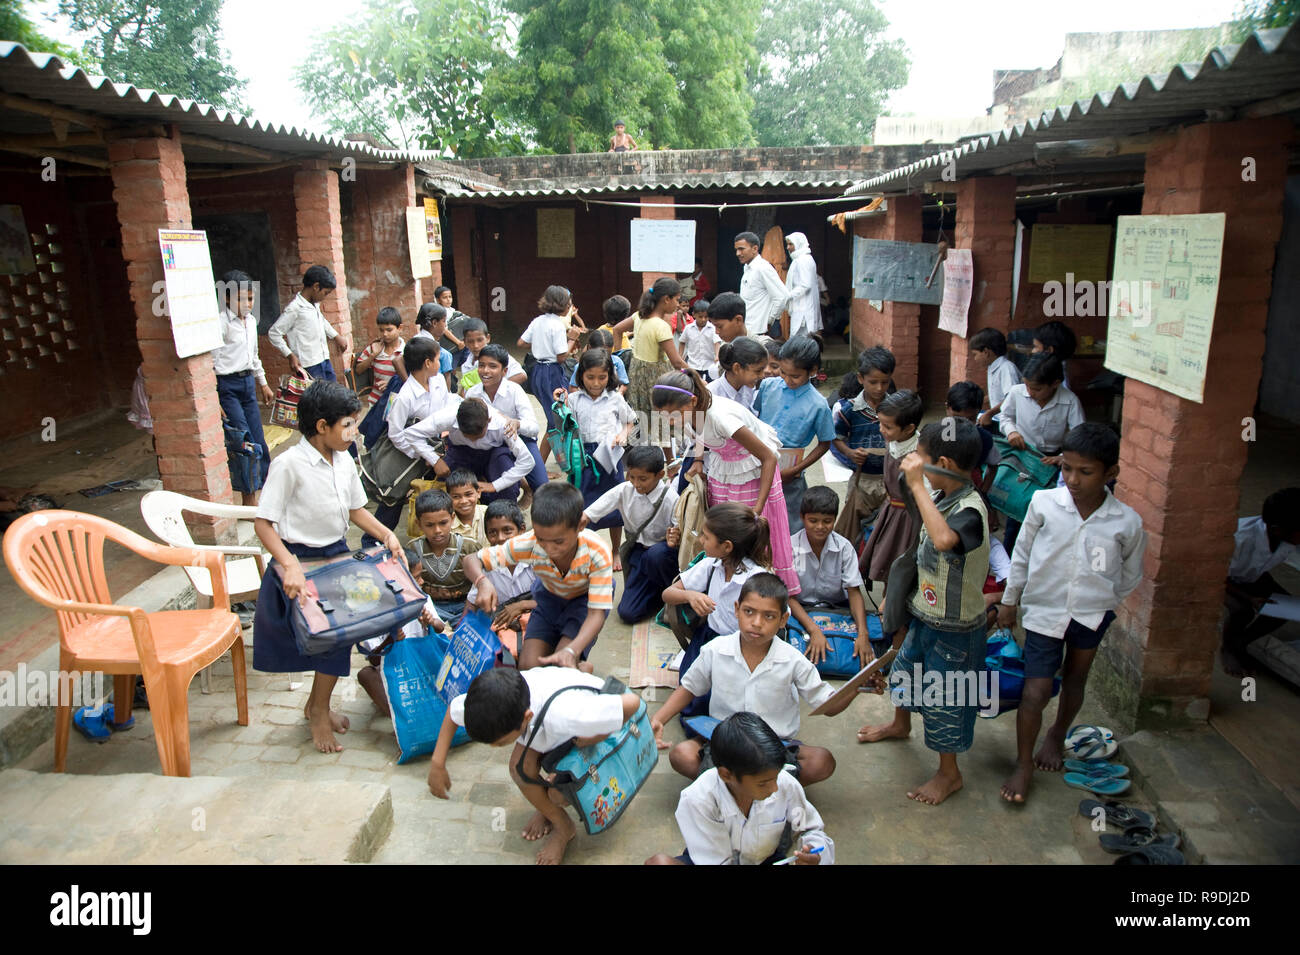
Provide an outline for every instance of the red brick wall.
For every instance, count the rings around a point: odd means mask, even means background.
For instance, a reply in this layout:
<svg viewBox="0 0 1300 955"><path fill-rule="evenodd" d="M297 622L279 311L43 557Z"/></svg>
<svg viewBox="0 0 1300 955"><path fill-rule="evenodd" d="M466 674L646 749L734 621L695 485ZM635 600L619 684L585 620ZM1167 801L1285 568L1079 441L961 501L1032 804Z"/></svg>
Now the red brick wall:
<svg viewBox="0 0 1300 955"><path fill-rule="evenodd" d="M419 280L413 278L406 232L405 209L416 204L413 166L400 166L387 170L358 170L355 182L342 182L339 188L350 197L350 214L344 222L344 242L351 321L358 350L379 335L375 318L382 307L396 307L402 315L402 335L409 340L415 333L414 319L422 301L431 301L434 288L441 284L441 262L431 263L433 275Z"/></svg>
<svg viewBox="0 0 1300 955"><path fill-rule="evenodd" d="M896 364L894 380L898 388L917 388L920 377L921 305L885 301L883 311L878 311L865 300L854 297L851 301L851 319L853 348L858 352L875 345L883 345L894 354ZM853 220L854 234L866 238L898 241L919 242L922 236L921 202L918 196L890 196L886 215Z"/></svg>
<svg viewBox="0 0 1300 955"><path fill-rule="evenodd" d="M968 337L983 328L992 327L1005 332L1009 330L1011 314L1011 283L1015 236L1015 206L1016 180L1009 176L997 177L979 177L963 180L957 184L955 248L973 250L974 284L968 316L967 339L946 333L949 339L950 359L947 384L970 379L987 390L986 370L969 360Z"/></svg>
<svg viewBox="0 0 1300 955"><path fill-rule="evenodd" d="M300 277L311 265L321 265L330 269L337 281L337 289L320 304L327 321L346 334L351 335L351 321L343 246L338 174L330 169L326 160L306 160L294 175L293 185L300 266L297 273ZM331 360L339 357L331 345ZM343 370L335 363L335 371L341 374ZM283 301L291 300L292 294Z"/></svg>

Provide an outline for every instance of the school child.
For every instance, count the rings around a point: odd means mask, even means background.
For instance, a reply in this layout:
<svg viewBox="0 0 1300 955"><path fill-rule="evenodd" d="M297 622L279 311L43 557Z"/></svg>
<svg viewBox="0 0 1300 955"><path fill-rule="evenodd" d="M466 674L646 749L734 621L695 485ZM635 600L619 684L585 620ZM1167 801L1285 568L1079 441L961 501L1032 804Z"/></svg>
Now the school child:
<svg viewBox="0 0 1300 955"><path fill-rule="evenodd" d="M767 351L756 339L742 336L720 345L718 367L721 373L707 385L713 394L734 400L753 412L758 383L762 380L767 364Z"/></svg>
<svg viewBox="0 0 1300 955"><path fill-rule="evenodd" d="M723 292L714 297L710 302L707 314L718 338L724 345L748 334L745 325L746 306L743 298L733 292ZM714 366L710 371L710 377L715 380L723 373L721 368Z"/></svg>
<svg viewBox="0 0 1300 955"><path fill-rule="evenodd" d="M412 541L412 548L419 559L422 589L434 602L437 615L450 626L455 628L464 614L467 596L471 587L463 568L463 558L480 550L482 546L476 538L460 534L453 530L455 515L449 493L433 488L421 493L415 502L418 525L423 536Z"/></svg>
<svg viewBox="0 0 1300 955"><path fill-rule="evenodd" d="M444 384L451 393L455 391L453 380L453 353L442 345L448 317L448 311L436 303L423 303L417 313L416 320L417 330L416 337L427 337L439 345L439 373L443 378Z"/></svg>
<svg viewBox="0 0 1300 955"><path fill-rule="evenodd" d="M445 407L403 431L403 440L412 445L439 477L444 477L453 469L466 468L476 475L482 502L488 503L499 498L518 500L520 483L534 467L533 458L517 434L510 434L504 417L479 398L460 399L453 396ZM443 455L438 455L430 442L446 433Z"/></svg>
<svg viewBox="0 0 1300 955"><path fill-rule="evenodd" d="M739 711L750 710L765 720L787 746L788 762L794 764L796 777L805 787L828 778L835 770L835 759L826 748L802 745L796 737L800 722L799 699L816 708L834 696L834 689L823 680L812 663L785 640L774 639L789 618L788 589L775 575L763 571L747 579L733 607L738 628L713 640L702 648L694 667L680 674L678 687L650 720L660 749L669 749L662 736L665 723L696 699L708 694L708 715L721 721ZM671 748L670 763L678 773L693 779L709 766L709 744L701 739L688 739ZM824 715L836 715L852 702L847 698Z"/></svg>
<svg viewBox="0 0 1300 955"><path fill-rule="evenodd" d="M581 491L564 481L551 481L536 491L532 508L533 528L503 544L485 549L463 561L467 578L478 588L475 605L490 615L498 608L498 593L483 572L513 567L520 563L531 565L538 579L531 592L538 606L530 618L519 662L520 669L552 665L592 669L585 661L613 604L613 565L608 549L595 532L580 528L584 506Z"/></svg>
<svg viewBox="0 0 1300 955"><path fill-rule="evenodd" d="M446 491L450 498L452 507L452 531L477 542L480 547L487 546L485 521L486 505L482 504L478 478L472 470L460 467L450 471L444 479Z"/></svg>
<svg viewBox="0 0 1300 955"><path fill-rule="evenodd" d="M529 348L535 362L530 374L531 391L541 405L546 419L546 431L556 428L556 421L552 406L555 391L565 386L566 379L562 363L573 349L568 333L574 309L570 292L561 286L549 286L538 303L541 314L532 320L518 341L519 347ZM546 454L546 444L543 439L542 450L544 459Z"/></svg>
<svg viewBox="0 0 1300 955"><path fill-rule="evenodd" d="M888 676L896 713L890 725L862 727L857 737L861 743L910 736L911 713L918 710L924 719L925 746L940 755L936 776L907 794L910 799L935 806L963 787L956 757L970 748L978 709L976 678L984 666L987 611L982 589L989 572L987 514L981 495L962 477L973 468L981 447L974 425L963 419L928 424L920 433L917 449L902 461L902 470L923 521L916 552L917 586L912 594L887 594L886 600L906 599L913 619ZM925 465L937 466L952 475L926 473ZM940 493L932 499L930 489Z"/></svg>
<svg viewBox="0 0 1300 955"><path fill-rule="evenodd" d="M799 593L799 580L792 568L791 537L781 484L777 476L779 440L775 430L735 401L712 394L699 376L691 372L675 372L664 375L652 390L655 410L670 419L680 414L686 422L686 436L695 443L696 461L684 473L688 478L701 472L706 476L710 508L725 502L739 502L766 518L770 531L772 569L784 580L792 593Z"/></svg>
<svg viewBox="0 0 1300 955"><path fill-rule="evenodd" d="M918 431L924 412L924 404L916 392L905 389L890 395L881 401L877 413L881 434L888 444L882 478L887 497L875 520L861 556L861 568L866 579L884 582L895 559L909 549L919 529L909 514L903 497L901 461L917 447Z"/></svg>
<svg viewBox="0 0 1300 955"><path fill-rule="evenodd" d="M274 400L258 352L257 319L252 313L255 304L254 281L246 272L234 270L223 275L221 280L225 288L221 323L223 344L212 352L219 402L223 416L231 427L248 432L252 439L262 450L258 487L265 484L270 463L270 451L264 436L258 393L266 403ZM256 505L259 491L242 492L242 503L247 506Z"/></svg>
<svg viewBox="0 0 1300 955"><path fill-rule="evenodd" d="M856 626L855 651L864 666L874 658L868 635L864 600L860 589L863 583L856 554L850 541L833 530L839 511L839 498L830 487L818 486L808 489L801 503L802 528L793 538L794 567L801 583L801 593L790 605L791 612L808 636L807 656L815 664L824 661L828 648L827 638L808 613L808 609L833 609L848 608Z"/></svg>
<svg viewBox="0 0 1300 955"><path fill-rule="evenodd" d="M962 381L951 386L946 397L946 407L949 415L964 418L977 426L982 448L980 457L976 467L972 472L972 480L981 493L986 495L991 484L1000 458L995 446L992 433L978 423L984 400L984 391L972 381Z"/></svg>
<svg viewBox="0 0 1300 955"><path fill-rule="evenodd" d="M1022 381L1019 369L1007 356L1007 342L1003 332L994 328L985 328L974 333L969 340L968 351L975 364L986 366L989 409L980 415L977 424L986 428L993 427L1000 419L1000 411L1007 394Z"/></svg>
<svg viewBox="0 0 1300 955"><path fill-rule="evenodd" d="M451 355L454 367L458 367L464 360L464 352L466 345L463 339L465 324L471 318L453 307L454 297L451 289L443 284L434 289L434 301L446 310L447 318L443 332L439 339L440 346Z"/></svg>
<svg viewBox="0 0 1300 955"><path fill-rule="evenodd" d="M603 349L609 353L614 369L614 377L617 383L620 394L626 394L629 380L625 365L620 357L613 351L614 337L608 329L598 328L589 332L587 350L595 348ZM579 389L577 366L576 360L569 379L569 390Z"/></svg>
<svg viewBox="0 0 1300 955"><path fill-rule="evenodd" d="M767 335L758 335L758 339L764 346L768 354L768 363L764 373L763 380L780 377L781 372L780 365L780 353L782 346L781 342Z"/></svg>
<svg viewBox="0 0 1300 955"><path fill-rule="evenodd" d="M665 461L662 449L653 445L638 445L629 449L624 460L626 480L606 492L587 505L584 511L585 526L599 525L600 520L613 511L618 511L628 534L621 561L624 578L624 591L618 607L618 615L626 623L635 623L657 612L662 605L662 592L675 578L678 565L677 549L665 543L678 495L673 483L664 481Z"/></svg>
<svg viewBox="0 0 1300 955"><path fill-rule="evenodd" d="M643 295L636 314L615 327L615 335L623 326L631 325L633 335L629 379L628 401L632 408L648 417L652 411L652 390L656 381L665 373L686 367L675 342L670 321L676 314L680 287L675 279L665 277L657 280Z"/></svg>
<svg viewBox="0 0 1300 955"><path fill-rule="evenodd" d="M1024 803L1035 768L1053 772L1062 770L1065 737L1084 701L1086 681L1098 647L1121 602L1136 588L1142 577L1145 536L1138 512L1115 498L1106 485L1118 475L1119 438L1107 425L1084 423L1069 431L1061 448L1066 485L1034 493L1012 557L1011 571L998 611L998 626L1014 627L1017 604L1023 609L1025 683L1017 716L1017 770L1001 785L1001 796L1008 801ZM1034 748L1063 654L1064 668L1056 718L1036 754Z"/></svg>
<svg viewBox="0 0 1300 955"><path fill-rule="evenodd" d="M401 317L397 309L386 307L379 310L376 322L379 334L356 358L354 368L357 372L372 370L373 383L362 399L367 409L371 407L382 397L386 397L387 388L393 377L401 371L402 352L406 344L400 335Z"/></svg>
<svg viewBox="0 0 1300 955"><path fill-rule="evenodd" d="M1046 353L1054 355L1061 363L1063 379L1068 385L1067 362L1074 354L1077 348L1077 339L1075 334L1065 323L1053 320L1040 325L1033 333L1032 354Z"/></svg>
<svg viewBox="0 0 1300 955"><path fill-rule="evenodd" d="M1052 353L1039 353L1031 356L1023 371L1024 381L1009 392L1002 406L1000 429L1011 446L1020 449L1031 446L1042 454L1044 463L1058 468L1061 464L1059 450L1067 433L1085 420L1080 400L1064 384L1064 373L1061 361ZM1004 543L1009 551L1013 551L1020 523L1007 516Z"/></svg>
<svg viewBox="0 0 1300 955"><path fill-rule="evenodd" d="M337 328L324 317L320 305L336 288L336 279L327 267L316 265L307 269L303 277L303 288L286 307L269 331L268 338L273 346L289 359L290 366L299 377L332 381L337 380L328 349L328 340L333 340L343 359L351 353L352 345L350 334Z"/></svg>
<svg viewBox="0 0 1300 955"><path fill-rule="evenodd" d="M507 431L513 430L527 447L535 463L527 476L527 484L530 491L524 498L531 499L531 493L548 480L546 467L538 445L540 426L531 402L521 385L507 375L512 359L503 346L490 344L479 347L476 377L480 380L466 391L465 397L483 400L506 419ZM472 348L476 333L469 329L466 334Z"/></svg>
<svg viewBox="0 0 1300 955"><path fill-rule="evenodd" d="M520 619L537 607L532 595L532 587L537 579L530 564L521 563L514 566L488 572L484 575L492 584L498 595L498 607L493 617L493 630L499 633L507 629L519 632L517 644L522 641L522 630L527 621ZM498 500L487 506L484 517L488 546L501 546L527 529L522 510L514 502ZM466 598L466 609L476 605L478 586L473 586Z"/></svg>
<svg viewBox="0 0 1300 955"><path fill-rule="evenodd" d="M484 347L491 344L491 336L486 324L481 319L468 318L463 327L465 357L459 368L458 389L462 396L467 396L470 388L482 381L478 371L478 361ZM497 346L505 356L505 371L503 378L524 388L527 384L527 374L522 365L501 346Z"/></svg>
<svg viewBox="0 0 1300 955"><path fill-rule="evenodd" d="M305 711L315 745L323 753L342 751L335 735L347 732L349 720L330 709L330 696L339 677L350 674L350 646L327 655L309 656L299 653L289 623L290 603L302 593L306 583L301 560L327 558L349 553L345 537L351 523L378 538L397 559L406 561L400 539L365 510L366 497L356 468L346 449L353 443L361 403L349 389L332 381L315 381L303 394L298 404L299 429L304 437L273 460L254 523L258 538L275 562L263 575L254 622L254 669L264 673L316 671Z"/></svg>
<svg viewBox="0 0 1300 955"><path fill-rule="evenodd" d="M797 461L782 468L781 477L789 530L792 534L800 525L800 502L808 487L804 471L825 454L835 436L831 410L813 384L821 362L821 347L812 337L799 335L788 340L780 349L780 376L760 383L755 401L756 415L776 431L783 449L803 452L814 439L816 445Z"/></svg>
<svg viewBox="0 0 1300 955"><path fill-rule="evenodd" d="M784 743L759 715L748 712L735 712L716 727L709 744L714 765L681 792L675 817L685 842L685 851L675 858L661 853L648 859L646 865L769 865L793 856L795 865L833 865L834 846L815 807L807 799L802 786L791 774L782 771L788 757Z"/></svg>
<svg viewBox="0 0 1300 955"><path fill-rule="evenodd" d="M565 402L574 414L588 460L580 478L580 487L585 505L589 505L624 482L624 468L621 457L612 471L596 460L595 453L599 446L606 445L612 448L626 447L627 441L637 424L636 414L619 391L610 353L602 349L588 349L579 361L577 372L581 390L570 393L556 391L555 400ZM589 526L591 530L608 529L610 534L615 572L623 570L619 554L622 532L622 516L619 512L608 511Z"/></svg>
<svg viewBox="0 0 1300 955"><path fill-rule="evenodd" d="M618 347L613 350L625 353L629 351L631 346L631 337L628 331L615 331L621 327L630 328L630 323L624 324L626 319L631 315L633 309L629 300L621 295L614 295L602 302L602 313L603 323L601 328L610 332L612 337L618 342Z"/></svg>
<svg viewBox="0 0 1300 955"><path fill-rule="evenodd" d="M831 454L843 467L855 469L861 466L862 486L880 488L883 477L885 439L881 437L877 413L880 402L888 395L896 362L893 354L881 345L864 350L859 356L854 380L859 390L854 397L839 397L832 414L836 437L832 443ZM882 488L875 496L883 496Z"/></svg>
<svg viewBox="0 0 1300 955"><path fill-rule="evenodd" d="M707 380L711 370L719 361L719 349L721 342L708 319L708 300L700 300L693 308L693 320L685 325L681 334L681 350L687 364Z"/></svg>
<svg viewBox="0 0 1300 955"><path fill-rule="evenodd" d="M1225 602L1225 611L1220 658L1225 673L1231 676L1243 676L1248 662L1247 646L1253 641L1285 624L1283 619L1259 615L1259 609L1275 594L1288 594L1269 573L1283 563L1293 566L1300 564L1295 555L1300 543L1300 487L1277 490L1265 500L1260 516L1239 518L1233 555L1229 566Z"/></svg>

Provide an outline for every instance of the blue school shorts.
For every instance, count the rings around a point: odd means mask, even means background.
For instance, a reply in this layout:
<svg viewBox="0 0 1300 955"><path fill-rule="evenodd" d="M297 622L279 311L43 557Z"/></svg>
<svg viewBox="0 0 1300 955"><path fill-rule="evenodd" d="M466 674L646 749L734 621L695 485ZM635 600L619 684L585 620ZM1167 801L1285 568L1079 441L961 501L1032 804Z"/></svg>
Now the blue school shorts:
<svg viewBox="0 0 1300 955"><path fill-rule="evenodd" d="M1107 611L1097 629L1092 630L1071 619L1063 638L1055 638L1036 632L1027 630L1024 652L1025 679L1041 678L1052 679L1062 665L1066 647L1081 650L1093 650L1099 645L1106 631L1115 618L1114 611Z"/></svg>
<svg viewBox="0 0 1300 955"><path fill-rule="evenodd" d="M541 581L537 579L532 586L532 597L538 605L530 612L529 621L524 636L525 640L540 640L553 650L562 638L575 638L588 614L587 593L568 599L555 595L545 588ZM580 655L585 660L597 641L593 639Z"/></svg>

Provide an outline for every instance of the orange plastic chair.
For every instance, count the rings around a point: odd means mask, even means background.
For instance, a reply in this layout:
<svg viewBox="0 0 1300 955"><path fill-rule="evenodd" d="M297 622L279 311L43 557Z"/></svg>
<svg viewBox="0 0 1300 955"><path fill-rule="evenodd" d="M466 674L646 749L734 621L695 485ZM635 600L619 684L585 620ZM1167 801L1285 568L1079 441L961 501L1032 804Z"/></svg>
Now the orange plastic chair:
<svg viewBox="0 0 1300 955"><path fill-rule="evenodd" d="M38 602L56 610L60 633L60 669L65 673L87 671L114 674L114 721L122 723L129 719L136 673L144 675L159 756L165 776L190 776L188 689L195 674L231 650L239 725L248 725L245 655L239 618L231 610L219 553L159 545L103 518L74 511L44 510L20 517L3 535L4 561L20 587ZM147 613L141 608L113 604L105 576L103 551L106 538L158 563L206 567L213 583L212 609ZM65 772L72 701L61 679L55 726L55 771Z"/></svg>

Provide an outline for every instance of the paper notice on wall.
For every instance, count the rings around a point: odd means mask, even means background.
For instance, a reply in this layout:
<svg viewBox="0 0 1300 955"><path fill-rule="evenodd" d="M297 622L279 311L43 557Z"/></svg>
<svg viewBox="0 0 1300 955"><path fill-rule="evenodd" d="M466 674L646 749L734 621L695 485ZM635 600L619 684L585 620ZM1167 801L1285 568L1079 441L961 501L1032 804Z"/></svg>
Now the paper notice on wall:
<svg viewBox="0 0 1300 955"><path fill-rule="evenodd" d="M1068 274L1072 274L1076 283L1083 281L1097 282L1104 281L1108 276L1111 257L1111 227L1107 225L1069 225L1041 224L1031 228L1028 270L1028 281L1032 283L1065 282Z"/></svg>
<svg viewBox="0 0 1300 955"><path fill-rule="evenodd" d="M942 269L936 269L939 253L938 245L885 240L866 239L855 235L852 272L854 296L858 298L938 305L943 300L943 284ZM927 281L933 271L935 276L927 287Z"/></svg>
<svg viewBox="0 0 1300 955"><path fill-rule="evenodd" d="M973 286L973 257L970 249L949 249L943 264L944 286L943 300L940 305L939 328L963 338L967 336L968 315Z"/></svg>
<svg viewBox="0 0 1300 955"><path fill-rule="evenodd" d="M1202 402L1220 275L1225 218L1223 213L1186 215L1118 217L1114 274L1108 293L1108 332L1105 367L1192 401Z"/></svg>
<svg viewBox="0 0 1300 955"><path fill-rule="evenodd" d="M428 244L425 208L418 206L405 209L409 255L413 278L431 277L432 273L430 262L430 252Z"/></svg>
<svg viewBox="0 0 1300 955"><path fill-rule="evenodd" d="M537 210L537 258L574 258L576 254L575 225L575 210L571 208L543 208Z"/></svg>
<svg viewBox="0 0 1300 955"><path fill-rule="evenodd" d="M443 248L441 223L437 200L433 198L427 198L423 200L426 234L426 242L429 252L429 261L441 261Z"/></svg>
<svg viewBox="0 0 1300 955"><path fill-rule="evenodd" d="M639 272L693 273L695 269L696 245L696 222L692 219L659 219L633 218L630 228L630 271Z"/></svg>
<svg viewBox="0 0 1300 955"><path fill-rule="evenodd" d="M160 230L158 234L164 273L164 289L167 311L171 324L178 357L186 357L211 351L223 344L220 316L206 232L199 230Z"/></svg>

